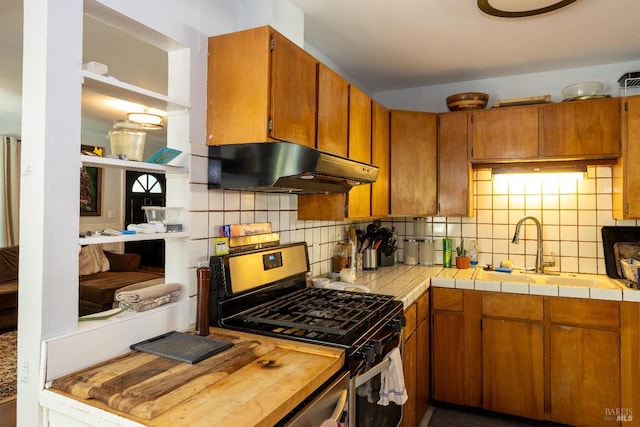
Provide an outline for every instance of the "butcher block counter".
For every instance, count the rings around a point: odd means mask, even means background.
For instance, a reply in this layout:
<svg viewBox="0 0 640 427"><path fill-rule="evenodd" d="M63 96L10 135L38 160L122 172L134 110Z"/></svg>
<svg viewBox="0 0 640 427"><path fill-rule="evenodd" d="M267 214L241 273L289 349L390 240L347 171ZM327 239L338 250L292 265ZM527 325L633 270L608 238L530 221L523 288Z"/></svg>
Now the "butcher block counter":
<svg viewBox="0 0 640 427"><path fill-rule="evenodd" d="M342 369L345 361L344 350L211 327L209 338L233 342L233 347L193 365L146 353L134 351L53 381L49 391L129 420L121 425L180 426L214 425L219 426L273 426L325 382Z"/></svg>

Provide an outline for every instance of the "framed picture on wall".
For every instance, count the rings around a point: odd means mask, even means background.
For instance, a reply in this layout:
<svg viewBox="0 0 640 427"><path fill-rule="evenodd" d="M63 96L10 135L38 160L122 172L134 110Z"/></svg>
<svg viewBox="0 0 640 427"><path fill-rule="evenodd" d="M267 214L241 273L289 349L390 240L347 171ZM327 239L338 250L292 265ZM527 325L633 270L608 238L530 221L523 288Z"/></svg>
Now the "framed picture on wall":
<svg viewBox="0 0 640 427"><path fill-rule="evenodd" d="M102 168L90 166L82 166L80 173L80 216L101 216L102 185ZM95 147L82 145L81 149L83 154L101 152L103 151L100 147Z"/></svg>

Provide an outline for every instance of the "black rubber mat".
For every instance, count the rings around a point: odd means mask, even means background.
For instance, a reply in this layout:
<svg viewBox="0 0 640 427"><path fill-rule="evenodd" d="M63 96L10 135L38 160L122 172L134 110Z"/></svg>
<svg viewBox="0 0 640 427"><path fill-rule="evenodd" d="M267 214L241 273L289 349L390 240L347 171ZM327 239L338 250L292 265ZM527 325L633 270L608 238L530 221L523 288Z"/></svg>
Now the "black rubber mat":
<svg viewBox="0 0 640 427"><path fill-rule="evenodd" d="M233 343L190 334L173 331L129 346L132 349L160 356L187 363L194 364L223 351L233 346Z"/></svg>

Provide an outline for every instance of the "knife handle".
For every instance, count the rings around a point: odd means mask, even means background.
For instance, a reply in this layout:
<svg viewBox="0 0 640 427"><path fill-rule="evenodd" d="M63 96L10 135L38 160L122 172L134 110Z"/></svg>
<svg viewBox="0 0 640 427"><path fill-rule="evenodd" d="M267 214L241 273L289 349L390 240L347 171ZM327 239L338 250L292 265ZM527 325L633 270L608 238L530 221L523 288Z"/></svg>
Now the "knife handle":
<svg viewBox="0 0 640 427"><path fill-rule="evenodd" d="M209 336L209 299L210 285L211 271L209 267L200 267L196 269L197 275L197 298L195 334L201 336Z"/></svg>

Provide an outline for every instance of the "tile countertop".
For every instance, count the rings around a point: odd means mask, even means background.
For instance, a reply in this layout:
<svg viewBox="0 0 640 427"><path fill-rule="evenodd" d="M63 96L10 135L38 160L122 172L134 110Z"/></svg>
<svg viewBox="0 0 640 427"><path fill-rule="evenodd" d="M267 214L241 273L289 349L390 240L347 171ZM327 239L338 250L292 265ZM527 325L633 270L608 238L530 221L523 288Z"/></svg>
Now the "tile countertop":
<svg viewBox="0 0 640 427"><path fill-rule="evenodd" d="M381 267L373 271L361 271L357 272L355 283L369 287L373 293L392 295L403 302L405 308L411 304L425 291L431 286L451 288L536 295L621 301L640 302L640 290L620 287L620 289L607 289L573 286L565 286L518 283L503 281L473 280L476 269L443 268L439 265L428 267L419 265L411 266L399 263L393 266Z"/></svg>
<svg viewBox="0 0 640 427"><path fill-rule="evenodd" d="M400 263L392 266L380 267L376 270L370 271L357 271L355 284L365 285L370 288L372 293L391 295L403 302L405 308L412 304L421 294L429 288L431 279L439 275L444 269L440 266L429 267L418 265L411 266Z"/></svg>

